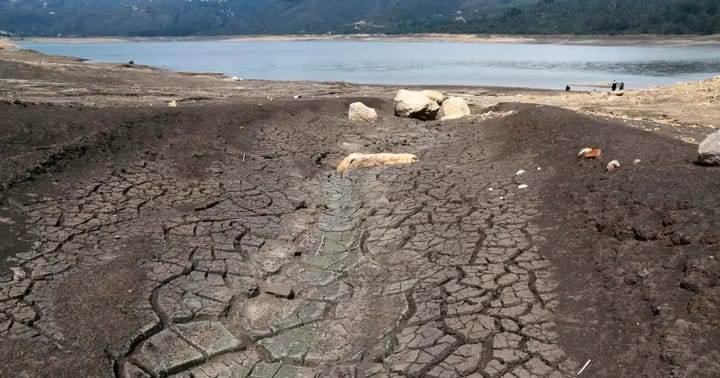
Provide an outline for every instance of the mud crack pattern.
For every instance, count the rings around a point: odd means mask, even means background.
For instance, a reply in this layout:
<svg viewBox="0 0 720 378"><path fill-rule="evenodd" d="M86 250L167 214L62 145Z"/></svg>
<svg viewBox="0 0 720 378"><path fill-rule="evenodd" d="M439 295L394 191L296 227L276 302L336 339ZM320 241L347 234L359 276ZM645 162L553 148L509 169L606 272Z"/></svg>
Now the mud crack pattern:
<svg viewBox="0 0 720 378"><path fill-rule="evenodd" d="M542 239L534 220L539 217L537 192L518 189L513 162L492 160L493 150L476 146L480 137L475 128L458 128L453 135L413 123L400 133L379 126L374 139L422 154L420 163L407 166L373 168L337 176L315 158L328 153L308 154L291 143L298 128L265 128L258 134L259 144L286 146L272 154L227 153L221 161L209 165L201 178L185 178L173 172L170 162L161 159L114 170L89 182L75 184L75 191L54 196L26 196L11 203L17 211L26 215L34 240L30 250L12 257L27 277L0 282L0 338L43 344L73 345L77 332L93 332L113 326L120 330L107 334L108 375L123 377L508 377L561 377L574 375L578 367L561 349L552 313L557 304L552 266L537 251ZM301 156L320 165L324 171L309 178L291 174L275 174ZM127 292L127 298L111 303L100 301L104 290ZM368 136L348 135L346 145L364 145ZM85 288L76 298L61 294L67 286ZM73 318L97 318L97 325L73 324ZM319 138L322 131L306 128L304 138ZM341 156L342 148L328 144L331 157Z"/></svg>

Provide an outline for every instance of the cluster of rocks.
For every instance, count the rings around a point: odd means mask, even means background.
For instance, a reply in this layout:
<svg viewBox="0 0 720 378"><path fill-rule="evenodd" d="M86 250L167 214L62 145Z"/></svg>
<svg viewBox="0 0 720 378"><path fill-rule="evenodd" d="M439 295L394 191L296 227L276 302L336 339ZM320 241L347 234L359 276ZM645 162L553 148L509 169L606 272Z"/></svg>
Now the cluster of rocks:
<svg viewBox="0 0 720 378"><path fill-rule="evenodd" d="M413 118L421 120L450 120L465 117L471 114L469 107L464 99L459 97L449 97L442 93L434 90L412 91L402 89L398 91L394 99L394 114L401 117ZM357 102L350 105L348 113L349 120L368 122L376 120L378 116L376 111L361 102Z"/></svg>
<svg viewBox="0 0 720 378"><path fill-rule="evenodd" d="M465 100L459 97L448 97L437 91L416 91L400 90L394 99L395 105L395 114L402 117L407 117L425 120L446 120L462 118L471 114L470 110Z"/></svg>

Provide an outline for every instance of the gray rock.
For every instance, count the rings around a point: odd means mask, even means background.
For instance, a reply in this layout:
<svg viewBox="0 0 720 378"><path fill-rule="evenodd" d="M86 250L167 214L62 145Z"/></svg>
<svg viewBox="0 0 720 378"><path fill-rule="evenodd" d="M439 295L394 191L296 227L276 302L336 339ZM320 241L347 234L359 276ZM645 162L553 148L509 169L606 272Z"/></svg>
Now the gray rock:
<svg viewBox="0 0 720 378"><path fill-rule="evenodd" d="M697 162L704 165L720 165L720 131L717 131L710 135L700 144L699 149L699 153L698 157Z"/></svg>
<svg viewBox="0 0 720 378"><path fill-rule="evenodd" d="M348 116L349 120L357 121L370 122L376 120L378 117L377 113L374 109L367 106L361 102L356 102L349 105Z"/></svg>

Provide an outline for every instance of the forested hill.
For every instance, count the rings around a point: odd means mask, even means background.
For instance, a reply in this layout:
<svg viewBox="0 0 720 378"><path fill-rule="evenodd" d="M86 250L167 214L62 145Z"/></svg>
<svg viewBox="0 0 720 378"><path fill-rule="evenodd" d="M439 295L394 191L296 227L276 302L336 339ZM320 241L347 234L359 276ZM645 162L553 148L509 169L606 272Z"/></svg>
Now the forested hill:
<svg viewBox="0 0 720 378"><path fill-rule="evenodd" d="M383 33L388 34L438 32L465 33L546 34L705 34L720 33L720 1L716 0L0 0L0 34L21 36L169 36L263 34Z"/></svg>

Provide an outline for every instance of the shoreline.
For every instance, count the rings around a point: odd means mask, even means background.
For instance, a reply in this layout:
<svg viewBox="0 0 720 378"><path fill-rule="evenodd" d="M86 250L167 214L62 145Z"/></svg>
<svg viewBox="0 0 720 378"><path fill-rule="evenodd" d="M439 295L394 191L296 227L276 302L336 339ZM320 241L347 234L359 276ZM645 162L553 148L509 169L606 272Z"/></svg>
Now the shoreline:
<svg viewBox="0 0 720 378"><path fill-rule="evenodd" d="M374 34L322 35L252 35L206 36L171 37L167 36L153 37L42 37L10 38L13 42L44 43L113 43L136 42L195 42L208 41L231 42L282 42L305 41L346 41L369 42L438 42L463 43L541 44L615 46L720 46L720 34L704 36L692 35L625 35L619 36L597 35L506 35L484 34L430 34L408 34L396 35Z"/></svg>

